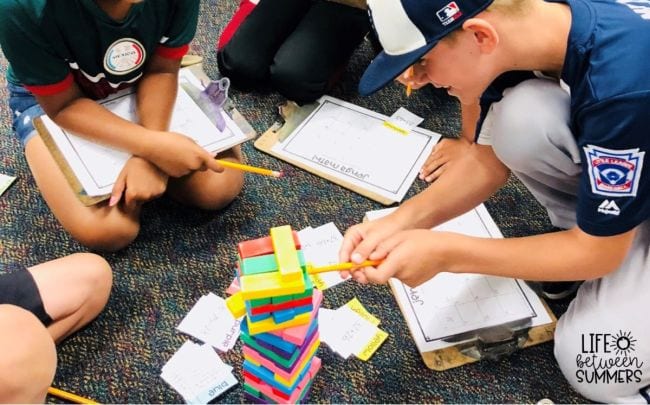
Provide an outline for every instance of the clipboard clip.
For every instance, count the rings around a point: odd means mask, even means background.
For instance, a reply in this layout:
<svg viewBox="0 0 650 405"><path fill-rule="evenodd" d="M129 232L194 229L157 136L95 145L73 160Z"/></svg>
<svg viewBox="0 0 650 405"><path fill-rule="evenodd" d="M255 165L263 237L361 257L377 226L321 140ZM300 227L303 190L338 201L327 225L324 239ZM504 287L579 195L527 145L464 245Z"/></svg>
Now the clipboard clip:
<svg viewBox="0 0 650 405"><path fill-rule="evenodd" d="M305 119L308 116L318 107L319 103L316 102L300 106L296 103L292 101L288 101L278 107L278 112L284 121L284 123L275 122L271 130L277 134L277 138L279 142L283 142L293 130L297 128Z"/></svg>
<svg viewBox="0 0 650 405"><path fill-rule="evenodd" d="M523 347L529 337L528 333L531 326L531 318L527 318L522 320L512 322L459 335L454 337L452 341L459 341L463 340L466 341L458 344L458 351L467 356L477 360L498 360L515 352Z"/></svg>

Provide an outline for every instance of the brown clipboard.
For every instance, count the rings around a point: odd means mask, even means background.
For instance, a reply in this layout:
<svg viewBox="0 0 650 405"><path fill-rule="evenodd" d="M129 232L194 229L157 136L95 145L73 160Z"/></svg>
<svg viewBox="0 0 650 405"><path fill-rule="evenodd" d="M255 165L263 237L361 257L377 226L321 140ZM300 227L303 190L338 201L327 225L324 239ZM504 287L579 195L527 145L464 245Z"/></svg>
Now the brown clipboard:
<svg viewBox="0 0 650 405"><path fill-rule="evenodd" d="M437 350L420 353L426 366L430 369L437 371L442 371L478 361L481 359L467 354L475 347L476 342L470 342L460 344ZM523 332L526 333L525 340L519 348L520 349L546 342L553 340L557 319L544 300L540 298L552 321L553 322L529 328ZM404 315L404 309L401 302L396 298L400 310ZM395 297L396 292L391 284L391 291Z"/></svg>
<svg viewBox="0 0 650 405"><path fill-rule="evenodd" d="M430 369L437 371L442 371L479 361L479 357L470 355L472 348L475 348L476 342L463 342L456 345L436 350L424 352L420 352L422 358L426 366ZM545 301L540 297L541 301L551 320L549 323L518 331L522 334L525 333L524 337L525 339L518 349L521 349L553 340L557 319ZM404 317L406 317L403 305L397 297L397 294L392 284L388 283L397 304ZM368 218L364 215L363 222L367 222ZM412 336L410 328L407 324L407 327Z"/></svg>
<svg viewBox="0 0 650 405"><path fill-rule="evenodd" d="M276 123L268 129L254 142L254 146L259 150L318 176L326 179L338 185L385 205L391 205L397 202L369 190L364 189L344 180L299 161L274 152L272 148L279 142L284 141L289 134L300 125L300 124L319 104L309 104L304 106L300 106L290 101L280 107L280 114L284 120L284 124Z"/></svg>
<svg viewBox="0 0 650 405"><path fill-rule="evenodd" d="M59 149L51 135L42 121L41 117L38 117L33 120L33 124L39 135L59 167L68 183L79 200L86 206L91 206L106 200L110 198L110 194L98 196L89 196L83 188L76 175ZM256 135L255 131L247 120L242 116L229 99L224 108L236 124L243 132L246 136L246 140L253 139ZM200 81L205 82L210 80L205 73L201 63L197 63L185 68L193 73Z"/></svg>

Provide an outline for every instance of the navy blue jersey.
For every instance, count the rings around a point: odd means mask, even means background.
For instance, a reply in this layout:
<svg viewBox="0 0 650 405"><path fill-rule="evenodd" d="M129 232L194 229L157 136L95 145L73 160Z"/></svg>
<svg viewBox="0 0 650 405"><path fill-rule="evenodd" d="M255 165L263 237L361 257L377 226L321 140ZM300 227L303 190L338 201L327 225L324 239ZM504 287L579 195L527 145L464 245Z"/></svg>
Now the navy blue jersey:
<svg viewBox="0 0 650 405"><path fill-rule="evenodd" d="M569 87L571 96L570 126L582 153L582 176L578 193L577 224L584 231L592 235L605 236L620 234L633 228L649 217L650 211L650 171L644 168L645 152L650 149L650 66L645 58L650 56L650 0L567 0L573 18L561 80ZM509 72L499 77L481 97L482 114L477 133L490 104L501 99L503 90L533 76L524 72Z"/></svg>

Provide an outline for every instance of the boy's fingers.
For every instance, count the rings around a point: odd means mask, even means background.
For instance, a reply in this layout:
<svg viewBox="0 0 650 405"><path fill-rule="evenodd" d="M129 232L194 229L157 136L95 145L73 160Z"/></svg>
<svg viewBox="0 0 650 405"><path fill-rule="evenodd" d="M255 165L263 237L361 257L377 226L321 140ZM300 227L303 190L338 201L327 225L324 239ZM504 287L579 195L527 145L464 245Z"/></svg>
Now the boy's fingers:
<svg viewBox="0 0 650 405"><path fill-rule="evenodd" d="M354 249L363 239L363 237L360 231L360 225L355 225L347 230L344 237L341 247L339 251L339 262L346 262L350 261L351 255Z"/></svg>

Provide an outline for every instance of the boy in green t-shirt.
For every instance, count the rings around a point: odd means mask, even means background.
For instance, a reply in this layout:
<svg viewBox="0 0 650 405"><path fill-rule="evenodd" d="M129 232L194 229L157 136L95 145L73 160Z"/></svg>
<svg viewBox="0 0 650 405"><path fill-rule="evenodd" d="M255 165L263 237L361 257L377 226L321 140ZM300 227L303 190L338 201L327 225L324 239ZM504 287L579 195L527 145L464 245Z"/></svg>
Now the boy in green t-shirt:
<svg viewBox="0 0 650 405"><path fill-rule="evenodd" d="M25 156L43 197L58 220L73 237L88 247L104 250L117 250L129 244L138 235L140 210L143 203L167 193L173 198L187 204L212 210L224 207L239 193L243 184L242 172L223 169L210 154L185 135L168 131L177 90L177 76L181 59L195 33L199 6L199 0L138 1L134 0L30 0L20 1L0 0L0 45L10 64L7 75L15 131L25 148ZM35 135L32 119L44 113L60 126L94 141L127 151L133 155L121 171L108 202L86 207L78 200L41 139ZM123 120L94 101L131 85L137 85L137 124ZM220 154L221 159L242 161L241 149L233 148Z"/></svg>

